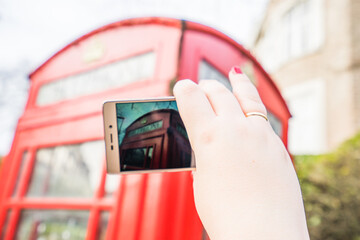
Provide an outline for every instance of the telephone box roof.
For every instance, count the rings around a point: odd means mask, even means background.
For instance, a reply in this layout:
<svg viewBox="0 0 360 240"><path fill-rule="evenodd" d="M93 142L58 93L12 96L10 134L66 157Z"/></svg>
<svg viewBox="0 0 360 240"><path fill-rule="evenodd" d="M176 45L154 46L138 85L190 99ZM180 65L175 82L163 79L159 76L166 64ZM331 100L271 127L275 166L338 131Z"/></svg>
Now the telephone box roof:
<svg viewBox="0 0 360 240"><path fill-rule="evenodd" d="M28 75L31 80L38 72L59 55L64 52L70 47L80 43L82 41L101 32L107 31L114 28L126 27L138 25L145 25L149 24L154 25L154 24L172 27L182 29L180 30L184 32L190 30L206 33L217 37L232 45L245 55L247 58L257 65L258 69L262 72L269 81L267 82L270 84L282 103L286 106L286 104L277 87L271 79L271 78L261 65L251 53L240 44L228 36L215 29L198 23L185 20L176 19L163 17L144 17L140 18L135 18L123 20L117 22L111 23L102 27L96 29L80 37L67 45L59 51L57 52L41 65ZM287 113L290 118L292 116L287 108Z"/></svg>

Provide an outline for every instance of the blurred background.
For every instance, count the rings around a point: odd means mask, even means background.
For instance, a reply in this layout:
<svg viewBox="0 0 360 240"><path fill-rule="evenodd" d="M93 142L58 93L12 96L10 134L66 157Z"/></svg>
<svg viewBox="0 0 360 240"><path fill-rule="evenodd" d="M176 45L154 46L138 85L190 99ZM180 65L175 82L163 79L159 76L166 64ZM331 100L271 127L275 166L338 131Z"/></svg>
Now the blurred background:
<svg viewBox="0 0 360 240"><path fill-rule="evenodd" d="M150 0L125 1L109 0L72 1L68 0L62 1L55 1L37 0L33 2L24 0L0 0L0 49L1 53L0 64L0 88L1 92L0 103L1 124L0 129L0 155L4 155L9 151L17 121L24 109L29 86L28 75L50 57L72 41L93 30L104 25L127 18L154 16L163 16L189 20L198 22L215 28L227 34L236 40L244 44L250 44L261 21L268 0L242 1L227 1L223 2L212 0L206 3L199 0L186 2L180 1Z"/></svg>
<svg viewBox="0 0 360 240"><path fill-rule="evenodd" d="M312 239L360 239L360 182L358 176L360 169L360 137L357 133L360 127L360 28L358 23L360 19L360 1L355 0L209 0L205 2L198 0L187 1L143 0L104 0L52 1L0 0L0 157L9 154L18 120L24 111L30 86L29 74L67 44L95 29L116 21L135 17L160 16L189 20L203 24L221 31L241 44L251 52L270 75L284 98L293 117L289 120L288 145L290 153L294 155L294 161L302 187L310 232Z"/></svg>

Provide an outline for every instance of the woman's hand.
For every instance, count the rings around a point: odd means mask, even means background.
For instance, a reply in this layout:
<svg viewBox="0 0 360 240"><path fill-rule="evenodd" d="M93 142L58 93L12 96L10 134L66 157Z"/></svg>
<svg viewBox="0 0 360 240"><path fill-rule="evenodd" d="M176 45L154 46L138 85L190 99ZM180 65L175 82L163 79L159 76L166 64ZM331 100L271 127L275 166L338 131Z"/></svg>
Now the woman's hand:
<svg viewBox="0 0 360 240"><path fill-rule="evenodd" d="M181 80L173 87L180 114L186 127L195 156L196 162L196 170L193 174L194 180L194 192L196 208L203 224L212 240L259 239L309 239L300 187L296 174L288 153L280 139L274 132L267 120L260 116L244 116L250 112L258 112L266 115L266 110L260 98L256 89L246 76L233 68L228 75L233 89L233 93L215 80L204 80L198 85L189 80Z"/></svg>

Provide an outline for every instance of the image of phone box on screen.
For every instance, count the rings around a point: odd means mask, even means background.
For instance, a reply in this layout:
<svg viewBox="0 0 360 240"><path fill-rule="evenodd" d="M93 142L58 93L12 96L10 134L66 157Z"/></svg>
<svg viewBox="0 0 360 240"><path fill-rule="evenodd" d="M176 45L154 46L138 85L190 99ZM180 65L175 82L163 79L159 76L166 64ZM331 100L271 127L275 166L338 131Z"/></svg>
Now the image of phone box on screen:
<svg viewBox="0 0 360 240"><path fill-rule="evenodd" d="M176 101L156 101L116 103L116 112L118 132L120 172L135 171L140 171L167 170L171 171L182 170L193 170L195 167L195 163L185 127L181 119L177 108Z"/></svg>

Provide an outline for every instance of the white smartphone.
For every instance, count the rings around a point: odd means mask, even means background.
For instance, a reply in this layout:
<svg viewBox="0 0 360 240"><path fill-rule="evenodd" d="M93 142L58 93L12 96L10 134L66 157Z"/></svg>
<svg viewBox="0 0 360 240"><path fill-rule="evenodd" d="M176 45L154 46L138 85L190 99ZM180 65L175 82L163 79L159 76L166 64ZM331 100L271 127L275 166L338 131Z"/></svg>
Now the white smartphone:
<svg viewBox="0 0 360 240"><path fill-rule="evenodd" d="M107 169L107 173L140 173L166 171L174 171L195 170L195 162L186 130L179 114L176 102L174 97L167 97L165 98L128 100L105 102L103 106L103 112Z"/></svg>

